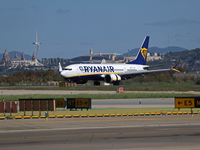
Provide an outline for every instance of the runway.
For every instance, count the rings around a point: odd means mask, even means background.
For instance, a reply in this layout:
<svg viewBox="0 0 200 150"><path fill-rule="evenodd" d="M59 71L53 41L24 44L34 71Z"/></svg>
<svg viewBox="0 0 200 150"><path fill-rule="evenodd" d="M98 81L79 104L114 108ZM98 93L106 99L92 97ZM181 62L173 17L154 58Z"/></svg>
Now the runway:
<svg viewBox="0 0 200 150"><path fill-rule="evenodd" d="M63 94L61 95L70 94L114 94L117 92L115 91L90 91L84 90L86 91L69 90L8 90L0 89L0 94L3 95L25 95L38 94L42 94L46 95L51 94L49 95L56 94L54 95L58 94L56 95ZM200 92L196 91L124 91L124 93L176 93L183 94L181 93L190 94L200 94Z"/></svg>
<svg viewBox="0 0 200 150"><path fill-rule="evenodd" d="M199 144L200 136L200 116L195 114L193 119L188 115L182 115L170 116L167 115L163 116L134 117L132 117L87 118L55 119L49 119L46 123L44 119L10 120L0 121L0 150L9 150L13 149L18 150L25 149L46 149L50 150L57 149L61 150L68 149L79 149L83 150L90 149L145 149L151 150L160 149L164 150L171 149L176 150L199 149L200 143Z"/></svg>

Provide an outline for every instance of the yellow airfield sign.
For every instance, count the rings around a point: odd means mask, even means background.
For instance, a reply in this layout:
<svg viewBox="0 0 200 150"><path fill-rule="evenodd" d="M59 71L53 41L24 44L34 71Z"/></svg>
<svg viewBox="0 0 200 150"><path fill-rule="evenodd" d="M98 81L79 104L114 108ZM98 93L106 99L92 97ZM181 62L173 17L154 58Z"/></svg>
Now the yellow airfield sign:
<svg viewBox="0 0 200 150"><path fill-rule="evenodd" d="M83 108L87 109L91 109L91 99L89 98L67 98L67 109L85 109Z"/></svg>
<svg viewBox="0 0 200 150"><path fill-rule="evenodd" d="M194 108L195 104L194 106L195 102L194 104L194 98L175 98L175 108Z"/></svg>
<svg viewBox="0 0 200 150"><path fill-rule="evenodd" d="M175 108L200 108L200 97L175 97Z"/></svg>
<svg viewBox="0 0 200 150"><path fill-rule="evenodd" d="M65 99L63 98L56 98L56 108L65 108Z"/></svg>
<svg viewBox="0 0 200 150"><path fill-rule="evenodd" d="M79 108L89 108L90 106L89 105L90 103L88 98L76 98L76 107Z"/></svg>

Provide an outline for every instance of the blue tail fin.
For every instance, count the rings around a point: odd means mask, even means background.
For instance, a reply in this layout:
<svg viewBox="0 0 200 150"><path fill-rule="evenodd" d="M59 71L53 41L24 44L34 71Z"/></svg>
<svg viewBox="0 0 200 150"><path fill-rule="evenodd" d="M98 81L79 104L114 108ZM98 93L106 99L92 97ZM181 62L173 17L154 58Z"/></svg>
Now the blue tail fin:
<svg viewBox="0 0 200 150"><path fill-rule="evenodd" d="M128 63L129 64L135 64L146 65L147 55L148 46L149 42L149 36L146 36L141 46L141 48L140 48L135 60Z"/></svg>

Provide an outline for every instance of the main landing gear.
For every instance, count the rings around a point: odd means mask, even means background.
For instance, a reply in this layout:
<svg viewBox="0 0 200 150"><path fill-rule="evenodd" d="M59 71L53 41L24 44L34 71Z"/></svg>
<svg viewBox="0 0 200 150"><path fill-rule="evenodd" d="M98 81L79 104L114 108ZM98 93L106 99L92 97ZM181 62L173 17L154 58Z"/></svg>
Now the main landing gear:
<svg viewBox="0 0 200 150"><path fill-rule="evenodd" d="M100 86L100 81L94 81L94 86Z"/></svg>
<svg viewBox="0 0 200 150"><path fill-rule="evenodd" d="M113 82L113 86L114 85L118 86L119 84L119 82Z"/></svg>

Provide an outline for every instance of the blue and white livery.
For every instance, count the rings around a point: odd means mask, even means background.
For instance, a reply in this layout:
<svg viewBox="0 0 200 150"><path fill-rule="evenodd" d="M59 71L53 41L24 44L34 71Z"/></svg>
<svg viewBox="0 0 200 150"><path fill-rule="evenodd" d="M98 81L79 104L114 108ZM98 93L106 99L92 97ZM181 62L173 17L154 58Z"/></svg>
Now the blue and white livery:
<svg viewBox="0 0 200 150"><path fill-rule="evenodd" d="M114 85L118 85L121 80L125 80L130 78L134 78L135 76L142 75L154 72L161 72L173 70L177 71L174 67L169 69L149 70L148 71L149 67L146 63L147 57L147 53L149 41L149 36L146 36L139 50L135 60L130 62L126 64L75 64L67 66L63 69L62 68L60 62L59 65L59 72L67 81L71 82L75 82L78 84L85 84L88 80L92 80L94 81L94 85L100 85L100 81L104 81L107 83L113 83Z"/></svg>

